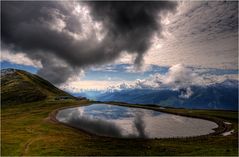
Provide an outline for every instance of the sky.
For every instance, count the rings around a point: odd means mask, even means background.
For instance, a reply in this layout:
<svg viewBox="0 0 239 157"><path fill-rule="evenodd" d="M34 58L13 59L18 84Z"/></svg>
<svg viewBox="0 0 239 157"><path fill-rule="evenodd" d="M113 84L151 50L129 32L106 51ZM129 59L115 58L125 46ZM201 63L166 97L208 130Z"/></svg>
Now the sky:
<svg viewBox="0 0 239 157"><path fill-rule="evenodd" d="M238 80L238 1L169 1L147 2L99 2L59 1L21 2L1 1L1 69L8 68L22 69L38 75L64 90L75 93L85 90L102 90L132 88L163 88L168 85L175 89L189 85L206 85L232 79Z"/></svg>

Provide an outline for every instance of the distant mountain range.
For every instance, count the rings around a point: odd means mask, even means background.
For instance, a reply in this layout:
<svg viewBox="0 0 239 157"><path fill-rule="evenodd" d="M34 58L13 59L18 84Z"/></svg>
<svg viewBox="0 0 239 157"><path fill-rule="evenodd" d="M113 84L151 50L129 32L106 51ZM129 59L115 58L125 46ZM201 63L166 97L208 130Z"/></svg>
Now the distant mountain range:
<svg viewBox="0 0 239 157"><path fill-rule="evenodd" d="M81 95L95 100L102 101L115 101L131 103L138 104L158 104L162 106L167 106L179 108L206 109L219 109L234 110L238 110L238 80L225 80L227 81L206 86L192 86L190 87L193 93L189 98L185 98L179 97L182 91L178 91L167 89L158 90L148 89L130 89L111 92L90 91L76 94Z"/></svg>
<svg viewBox="0 0 239 157"><path fill-rule="evenodd" d="M72 98L74 97L71 95L59 89L53 85L49 82L36 75L27 72L22 70L10 69L4 69L2 70L1 71L1 103L2 105L9 104L19 104L28 102L32 102L42 100L48 98L53 98L61 96L66 96Z"/></svg>

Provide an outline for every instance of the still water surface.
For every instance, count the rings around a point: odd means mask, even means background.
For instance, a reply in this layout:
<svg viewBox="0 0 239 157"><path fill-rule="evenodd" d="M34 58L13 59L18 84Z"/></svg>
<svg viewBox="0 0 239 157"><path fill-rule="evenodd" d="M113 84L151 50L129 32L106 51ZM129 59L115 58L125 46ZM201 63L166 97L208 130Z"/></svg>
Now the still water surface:
<svg viewBox="0 0 239 157"><path fill-rule="evenodd" d="M61 110L57 113L56 117L58 121L94 134L112 137L129 138L157 138L180 137L185 137L203 135L208 134L214 132L213 128L217 128L217 124L213 122L206 120L194 118L180 116L156 111L137 108L132 108L112 105L106 104L91 104L93 105L79 107L69 108Z"/></svg>

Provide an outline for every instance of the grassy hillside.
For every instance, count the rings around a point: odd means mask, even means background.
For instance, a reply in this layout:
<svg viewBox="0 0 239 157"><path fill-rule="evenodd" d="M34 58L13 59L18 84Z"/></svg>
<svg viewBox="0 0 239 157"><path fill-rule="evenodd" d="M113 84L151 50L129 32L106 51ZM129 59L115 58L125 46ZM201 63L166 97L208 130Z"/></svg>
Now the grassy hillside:
<svg viewBox="0 0 239 157"><path fill-rule="evenodd" d="M28 103L19 105L6 105L2 107L1 122L1 155L45 155L65 155L69 156L82 155L185 155L222 155L226 156L231 155L237 155L238 151L238 138L237 131L233 134L228 136L217 135L202 137L181 138L161 139L121 139L101 137L93 135L50 121L48 117L53 110L63 107L77 105L83 105L93 103L86 100L82 101L70 100L61 101L61 103L54 101L49 101L45 100L32 103ZM164 109L177 113L189 113L193 115L203 115L213 117L218 117L222 120L232 123L233 129L237 130L238 122L237 112L223 111L194 110L176 109Z"/></svg>
<svg viewBox="0 0 239 157"><path fill-rule="evenodd" d="M17 104L36 101L42 100L47 98L49 99L53 98L57 96L67 96L72 97L72 96L57 88L49 82L43 79L36 75L29 73L25 71L13 69L3 69L5 70L1 70L1 99L2 105L9 104Z"/></svg>

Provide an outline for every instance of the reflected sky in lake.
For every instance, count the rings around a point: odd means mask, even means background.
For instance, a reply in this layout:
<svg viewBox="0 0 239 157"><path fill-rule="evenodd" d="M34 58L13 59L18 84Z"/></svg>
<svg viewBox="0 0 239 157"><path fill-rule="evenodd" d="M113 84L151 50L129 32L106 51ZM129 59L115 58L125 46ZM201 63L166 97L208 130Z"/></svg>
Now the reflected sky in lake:
<svg viewBox="0 0 239 157"><path fill-rule="evenodd" d="M218 127L216 123L210 121L199 119L180 116L149 110L137 108L132 108L113 105L103 104L91 104L93 105L78 107L70 108L61 110L57 113L56 117L59 121L94 134L112 137L127 138L156 138L179 137L183 137L203 135L215 132L211 129Z"/></svg>

